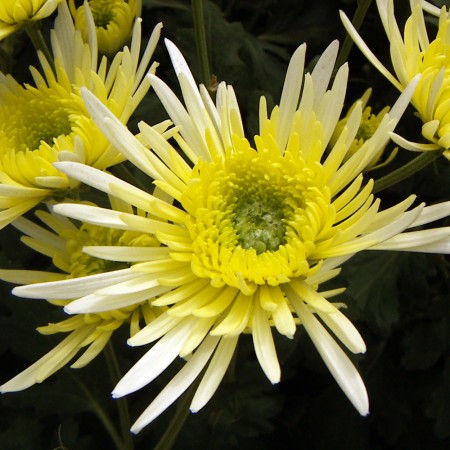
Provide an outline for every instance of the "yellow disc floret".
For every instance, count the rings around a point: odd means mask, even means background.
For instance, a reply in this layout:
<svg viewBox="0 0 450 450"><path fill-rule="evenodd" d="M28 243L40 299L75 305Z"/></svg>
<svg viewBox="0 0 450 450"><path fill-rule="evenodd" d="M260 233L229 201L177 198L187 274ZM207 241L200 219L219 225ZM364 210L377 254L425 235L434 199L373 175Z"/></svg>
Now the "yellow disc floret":
<svg viewBox="0 0 450 450"><path fill-rule="evenodd" d="M183 201L191 215L188 220L188 227L192 237L194 254L191 267L197 276L211 278L212 285L217 287L226 285L237 287L246 292L254 292L258 285L268 284L273 286L288 282L291 278L310 275L317 261L309 258L315 248L315 242L323 231L325 212L329 213L330 198L328 189L320 183L320 177L306 165L302 158L294 157L291 152L282 153L264 148L259 151L251 149L246 139L235 141L236 151L212 162L201 162L195 167L192 182L184 194Z"/></svg>

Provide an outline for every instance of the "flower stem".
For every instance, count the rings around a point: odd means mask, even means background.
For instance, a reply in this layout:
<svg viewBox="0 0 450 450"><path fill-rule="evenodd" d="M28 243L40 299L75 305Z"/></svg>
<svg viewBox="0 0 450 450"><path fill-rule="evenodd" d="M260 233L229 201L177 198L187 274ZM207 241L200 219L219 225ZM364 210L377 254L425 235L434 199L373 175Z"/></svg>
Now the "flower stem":
<svg viewBox="0 0 450 450"><path fill-rule="evenodd" d="M383 177L375 181L372 193L376 193L382 191L390 187L411 176L431 163L440 157L442 153L439 151L428 151L422 153L418 156L404 165Z"/></svg>
<svg viewBox="0 0 450 450"><path fill-rule="evenodd" d="M53 73L56 73L55 65L54 64L54 60L48 47L39 28L35 24L31 23L27 23L24 28L34 47L37 51L41 51L47 60L49 64L52 69Z"/></svg>
<svg viewBox="0 0 450 450"><path fill-rule="evenodd" d="M123 445L122 450L134 450L134 444L130 429L131 425L127 401L126 398L120 398L115 400L118 410ZM107 365L111 380L115 386L122 376L117 360L112 343L109 341L105 348L105 354Z"/></svg>
<svg viewBox="0 0 450 450"><path fill-rule="evenodd" d="M353 18L352 23L356 30L358 30L363 22L369 7L370 7L372 0L358 0L357 4L357 8ZM335 67L335 73L347 60L350 52L353 45L353 41L348 33L345 38L342 46L338 55Z"/></svg>
<svg viewBox="0 0 450 450"><path fill-rule="evenodd" d="M203 0L192 0L192 5L191 3L193 17L193 21L197 54L199 59L201 72L202 82L208 87L211 85L211 76L209 67L209 63L205 29L205 24L203 6Z"/></svg>
<svg viewBox="0 0 450 450"><path fill-rule="evenodd" d="M66 370L83 392L88 400L93 412L95 413L107 431L109 436L113 442L116 449L119 450L124 450L122 440L114 425L108 415L94 397L85 385L80 379L80 377L75 376L71 370Z"/></svg>

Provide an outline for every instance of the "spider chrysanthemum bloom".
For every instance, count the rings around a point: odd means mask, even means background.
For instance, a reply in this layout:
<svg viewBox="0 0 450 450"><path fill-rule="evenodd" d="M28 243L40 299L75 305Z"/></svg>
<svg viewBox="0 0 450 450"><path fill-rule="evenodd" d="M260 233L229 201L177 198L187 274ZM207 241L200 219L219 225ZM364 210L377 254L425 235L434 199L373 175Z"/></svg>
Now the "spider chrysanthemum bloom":
<svg viewBox="0 0 450 450"><path fill-rule="evenodd" d="M140 389L164 371L179 356L189 358L184 366L136 421L131 430L137 433L176 400L205 369L191 404L191 411L197 411L208 402L223 378L242 332L251 334L258 361L271 383L278 383L281 373L271 329L291 339L298 324L302 324L340 386L361 415L368 414L368 398L362 379L336 338L352 353L363 353L366 347L358 331L339 309L344 305L327 301L343 289L322 292L319 285L339 274L339 266L357 252L367 249L410 249L420 251L449 251L449 229L401 232L450 214L450 202L430 207L419 206L407 212L415 196L383 211L371 192L373 181L365 181L361 173L387 139L409 101L414 84L407 88L373 134L355 154L343 162L358 130L362 115L361 103L357 104L333 147L328 144L341 114L347 85L348 65L341 66L328 90L338 48L337 42L332 43L320 58L311 74L304 74L305 44L296 50L289 65L279 106L268 113L264 96L260 104L260 131L252 143L245 137L238 104L232 87L220 83L215 104L203 85L198 89L183 57L172 43L166 42L182 89L185 107L165 83L151 74L152 85L176 127L166 130L140 123L140 135L136 138L91 93L82 92L93 118L110 140L134 164L154 179L158 195L150 194L94 168L72 162L55 163L59 170L136 207L147 215L122 213L86 205L66 203L54 206L56 212L89 223L117 229L154 234L162 246L147 251L147 260L131 267L135 279L117 283L112 272L90 279L92 292L87 295L83 279L71 280L70 293L79 297L64 309L70 314L93 313L131 305L157 285L162 289L151 305L170 308L128 341L132 345L155 344L117 384L112 395L119 397ZM59 298L67 289L67 280L16 287L14 294L31 298ZM114 261L127 259L133 251L116 247L98 248L88 254Z"/></svg>
<svg viewBox="0 0 450 450"><path fill-rule="evenodd" d="M2 0L0 3L0 41L19 29L28 22L41 20L51 15L56 9L58 5L63 0Z"/></svg>
<svg viewBox="0 0 450 450"><path fill-rule="evenodd" d="M411 101L423 122L422 135L430 142L426 144L411 142L395 134L393 139L404 148L414 151L423 151L444 150L444 155L450 160L450 116L448 107L450 86L450 12L443 6L441 10L421 0L411 0L411 15L406 22L402 35L395 18L393 0L376 0L380 16L390 44L391 58L395 76L386 68L370 50L355 30L346 16L341 12L341 16L345 26L355 42L373 65L395 86L400 90L404 89L415 76L422 75ZM439 16L438 30L434 38L429 36L425 23L424 10Z"/></svg>
<svg viewBox="0 0 450 450"><path fill-rule="evenodd" d="M94 19L99 51L108 55L112 55L123 47L128 41L130 37L135 19L140 16L142 9L142 4L141 0L89 0L88 2ZM82 30L83 36L87 40L90 27L87 21L85 9L80 1L80 6L76 6L76 0L69 0L70 9L75 21L76 28Z"/></svg>
<svg viewBox="0 0 450 450"><path fill-rule="evenodd" d="M374 113L371 106L366 106L373 90L369 88L365 92L362 97L355 102L349 109L344 118L341 119L338 123L331 139L331 145L335 144L353 111L356 105L360 103L363 110L360 125L355 137L348 151L344 161L348 159L357 151L361 148L366 140L371 138L381 123L385 114L389 111L390 107L386 106L380 111L378 113ZM380 161L386 148L381 147L378 152L369 163L366 168L366 171L382 167L392 161L398 151L394 150L384 161Z"/></svg>
<svg viewBox="0 0 450 450"><path fill-rule="evenodd" d="M106 274L113 271L117 281L124 281L130 278L130 263L139 260L139 252L142 247L148 248L160 244L157 240L149 234L106 228L88 224L78 227L65 217L38 210L36 214L46 228L21 217L14 222L14 226L24 234L22 241L31 248L46 256L51 257L57 271L13 270L0 270L0 278L5 281L20 284L43 282L58 280L72 280L82 276L85 283L89 284L89 278L96 274ZM11 392L25 389L36 383L40 383L71 361L81 352L83 353L71 364L71 368L81 368L93 360L105 347L114 332L124 324L128 324L131 337L139 331L143 323L148 324L163 312L165 308L153 307L145 298L126 307L92 314L78 314L67 319L37 328L41 334L63 333L67 335L61 342L36 362L0 387L0 392ZM133 249L135 254L133 261L109 261L89 255L86 251L99 246L103 247L112 246ZM62 308L70 303L70 299L58 300L54 299L49 302ZM123 211L130 212L131 207L116 202L115 207L124 207Z"/></svg>
<svg viewBox="0 0 450 450"><path fill-rule="evenodd" d="M60 7L51 36L56 75L42 54L40 60L43 71L43 76L34 68L30 69L36 86L19 84L12 76L0 74L0 229L42 201L52 196L63 197L75 184L52 166L53 162L66 159L79 161L103 170L124 160L122 155L113 148L94 123L85 107L80 94L80 87L87 87L110 108L122 123L126 123L149 88L150 82L145 76L148 71L154 72L156 63L149 68L150 60L158 40L161 26L156 27L144 53L140 59L141 35L140 19L136 21L131 47L126 47L109 63L104 56L99 62L92 16L86 4L85 9L91 28L90 43L84 42L80 31L76 31L67 6L64 2Z"/></svg>

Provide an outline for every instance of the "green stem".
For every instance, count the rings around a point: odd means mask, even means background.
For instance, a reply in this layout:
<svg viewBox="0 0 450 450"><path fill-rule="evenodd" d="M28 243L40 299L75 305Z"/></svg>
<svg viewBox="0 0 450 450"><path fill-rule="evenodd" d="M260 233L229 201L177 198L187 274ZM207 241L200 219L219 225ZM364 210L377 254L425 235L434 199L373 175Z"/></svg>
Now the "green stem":
<svg viewBox="0 0 450 450"><path fill-rule="evenodd" d="M209 67L209 63L207 46L205 28L205 24L203 6L203 0L192 0L192 9L195 38L196 47L201 69L202 82L208 87L211 85L211 76Z"/></svg>
<svg viewBox="0 0 450 450"><path fill-rule="evenodd" d="M115 400L118 410L123 445L122 450L134 450L134 444L132 436L130 432L130 427L131 427L129 411L127 402L125 398L120 398ZM105 348L105 355L108 369L112 383L115 386L122 376L112 344L110 340Z"/></svg>
<svg viewBox="0 0 450 450"><path fill-rule="evenodd" d="M362 23L371 4L372 0L359 0L357 6L354 17L353 18L352 23L356 30L360 30L359 29ZM336 72L347 60L350 52L353 45L353 41L347 33L342 46L338 55L335 67Z"/></svg>
<svg viewBox="0 0 450 450"><path fill-rule="evenodd" d="M56 73L55 65L54 64L54 60L50 51L45 41L41 32L34 23L27 23L24 28L34 47L37 51L41 51L47 60L49 64L52 69L53 73Z"/></svg>
<svg viewBox="0 0 450 450"><path fill-rule="evenodd" d="M68 370L68 372L75 382L76 382L87 398L91 406L93 411L97 416L102 423L109 435L114 444L115 448L118 450L122 450L124 449L122 440L113 423L108 415L83 383L79 379L79 377L75 376L71 370Z"/></svg>
<svg viewBox="0 0 450 450"><path fill-rule="evenodd" d="M425 151L409 162L385 176L375 181L373 191L371 192L376 193L388 188L411 176L433 162L440 157L442 153L439 151Z"/></svg>
<svg viewBox="0 0 450 450"><path fill-rule="evenodd" d="M189 415L189 406L200 381L201 377L200 375L198 378L180 398L177 403L176 411L169 425L153 450L171 450L180 432L181 431L186 420Z"/></svg>

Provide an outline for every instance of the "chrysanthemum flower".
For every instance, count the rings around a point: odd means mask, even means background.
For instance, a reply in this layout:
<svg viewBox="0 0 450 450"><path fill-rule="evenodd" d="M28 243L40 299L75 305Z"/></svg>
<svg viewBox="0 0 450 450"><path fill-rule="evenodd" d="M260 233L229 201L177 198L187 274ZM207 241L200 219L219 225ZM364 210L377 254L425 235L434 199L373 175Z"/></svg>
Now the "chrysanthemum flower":
<svg viewBox="0 0 450 450"><path fill-rule="evenodd" d="M166 42L183 92L185 107L164 82L150 74L153 86L176 127L163 132L142 122L137 139L94 96L84 90L85 101L98 126L125 156L152 178L165 197L152 195L94 168L73 162L56 163L58 169L143 211L146 215L121 213L103 208L69 203L54 206L56 212L92 224L134 232L153 233L162 246L149 249L146 261L130 266L135 278L122 282L112 272L91 277L89 294L82 278L16 287L14 294L31 298L60 298L68 295L80 297L64 308L70 314L95 313L133 305L157 285L166 291L152 298L152 306L169 306L167 310L128 341L132 346L155 343L118 384L112 393L117 398L139 389L161 374L178 356L189 358L184 366L136 421L131 430L137 433L176 400L205 369L191 404L191 411L198 411L208 402L223 378L241 333L251 333L258 361L271 383L279 382L281 373L271 328L291 339L298 324L302 324L340 387L361 414L368 414L368 397L361 377L338 341L353 353L363 353L366 347L358 331L339 309L344 305L326 300L343 290L321 291L320 285L338 274L340 265L358 251L369 249L389 249L450 252L450 229L426 230L403 233L407 228L419 226L450 214L450 203L427 207L420 205L408 211L415 196L380 212L380 201L371 194L373 182L364 180L361 173L384 144L407 105L415 85L409 86L359 151L342 163L358 130L362 115L361 104L356 105L335 145L327 149L342 110L348 78L348 65L341 66L328 90L339 44L333 42L319 59L312 73L304 75L305 44L298 48L290 61L280 102L269 115L264 96L260 104L260 131L252 144L246 139L233 87L220 83L215 105L204 86L197 87L183 57L172 43ZM88 254L113 261L130 260L134 251L117 247L97 247ZM172 136L182 155L170 143Z"/></svg>
<svg viewBox="0 0 450 450"><path fill-rule="evenodd" d="M22 27L26 23L32 21L39 21L51 15L56 9L58 5L63 0L2 0L0 3L0 40L4 39Z"/></svg>
<svg viewBox="0 0 450 450"><path fill-rule="evenodd" d="M351 157L355 152L359 150L367 139L371 138L380 124L384 116L389 110L389 106L384 107L379 113L373 113L371 107L367 105L373 89L368 88L364 93L363 96L354 103L349 109L344 118L339 121L332 136L330 143L334 145L338 139L343 129L357 104L360 103L363 110L360 125L355 137L343 161L345 161ZM380 160L382 158L385 148L381 147L367 166L366 171L382 167L392 161L398 150L394 150L382 163Z"/></svg>
<svg viewBox="0 0 450 450"><path fill-rule="evenodd" d="M400 90L404 89L415 76L422 75L411 101L423 122L422 135L431 143L425 144L411 142L397 135L393 136L394 140L404 148L414 151L444 150L444 155L450 160L450 116L449 112L450 60L450 12L444 7L440 10L421 0L411 0L411 15L406 22L404 29L403 37L395 18L393 0L376 0L380 16L390 44L391 58L395 76L386 68L370 50L356 31L346 16L341 12L341 17L347 30L357 45L375 67L395 86ZM423 9L439 16L439 24L436 36L432 39L428 36Z"/></svg>
<svg viewBox="0 0 450 450"><path fill-rule="evenodd" d="M65 217L37 210L36 214L47 228L38 225L22 217L14 221L14 226L26 235L21 240L33 249L44 255L51 257L58 271L53 272L25 270L0 270L0 278L5 281L22 284L60 280L71 280L81 277L87 285L94 274L104 275L114 270L116 282L130 279L129 261L108 261L91 256L82 250L100 246L128 248L133 251L134 262L146 257L141 253L149 250L160 243L149 234L112 229L86 224L78 227ZM28 368L0 387L1 393L21 390L43 381L69 362L82 351L84 352L70 367L81 368L93 360L105 347L114 331L126 323L129 323L131 337L141 329L141 320L148 324L166 309L153 307L145 298L129 306L110 311L91 314L78 314L70 318L38 328L41 334L68 333L66 337L54 348ZM63 307L69 304L69 299L49 301L58 306ZM116 201L115 208L123 207L125 211L130 212L131 208Z"/></svg>
<svg viewBox="0 0 450 450"><path fill-rule="evenodd" d="M161 26L157 26L140 61L141 31L140 20L136 21L133 38L130 49L126 47L109 63L104 56L98 65L97 44L92 17L86 4L85 8L91 26L90 43L84 43L80 31L76 31L66 3L60 5L52 36L52 44L56 75L42 54L40 60L44 73L43 77L35 68L31 70L36 86L21 85L12 76L0 74L0 229L45 199L55 195L62 195L76 184L52 166L53 162L60 160L76 160L100 169L104 169L122 161L124 157L113 148L94 123L85 107L80 94L80 88L84 86L90 90L109 107L122 123L126 123L150 86L149 80L144 78L148 70L154 73L155 65L148 69L149 63L158 39Z"/></svg>
<svg viewBox="0 0 450 450"><path fill-rule="evenodd" d="M94 19L99 51L105 54L112 55L122 48L128 41L131 35L134 22L136 18L140 16L142 9L142 4L141 0L89 0L88 2ZM87 20L84 5L77 7L74 0L69 0L70 9L75 21L75 28L82 30L83 36L87 41L90 29L90 25Z"/></svg>

